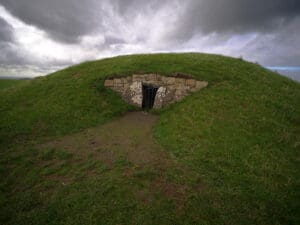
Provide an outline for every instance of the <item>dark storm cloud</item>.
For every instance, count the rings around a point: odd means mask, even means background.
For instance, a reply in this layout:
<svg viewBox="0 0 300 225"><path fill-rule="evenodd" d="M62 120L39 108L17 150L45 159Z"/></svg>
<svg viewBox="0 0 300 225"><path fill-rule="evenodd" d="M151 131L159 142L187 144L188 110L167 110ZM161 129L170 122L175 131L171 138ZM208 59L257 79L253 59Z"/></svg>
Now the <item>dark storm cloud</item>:
<svg viewBox="0 0 300 225"><path fill-rule="evenodd" d="M173 16L177 19L177 23L172 27L166 27L166 30L171 30L165 35L167 39L176 39L184 41L189 39L194 35L200 32L204 34L215 32L222 33L267 32L287 24L300 13L300 0L188 0L184 2L179 2L185 10L181 15L178 15L175 8ZM15 16L27 23L35 26L47 32L53 39L68 43L78 42L82 36L92 33L96 30L104 33L106 14L105 4L111 6L115 11L115 17L133 18L134 16L139 14L151 20L155 15L157 10L175 1L145 0L115 0L107 1L87 0L83 1L79 0L25 0L21 1L17 0L0 0L1 4Z"/></svg>
<svg viewBox="0 0 300 225"><path fill-rule="evenodd" d="M23 65L25 61L18 50L13 44L3 43L5 42L0 42L0 47L1 51L0 58L0 64L1 66L6 65Z"/></svg>
<svg viewBox="0 0 300 225"><path fill-rule="evenodd" d="M184 40L191 38L195 34L199 32L205 34L214 32L219 33L234 33L257 32L269 32L282 26L287 24L296 17L300 15L300 0L191 0L187 7L184 16L178 19L178 25L172 34L176 38Z"/></svg>
<svg viewBox="0 0 300 225"><path fill-rule="evenodd" d="M81 37L85 35L88 35L96 31L104 33L106 28L105 20L108 19L107 11L109 7L113 8L115 17L122 17L131 20L138 14L146 16L147 12L151 12L153 16L158 9L164 5L168 4L169 0L165 1L155 0L105 0L101 1L93 0L24 0L0 0L0 4L4 6L9 12L26 23L35 26L49 34L52 39L67 43L74 43L79 42ZM116 18L109 18L113 20Z"/></svg>
<svg viewBox="0 0 300 225"><path fill-rule="evenodd" d="M273 66L275 65L280 66L299 66L300 58L300 30L295 27L299 27L300 21L300 17L299 17L293 21L286 26L281 29L280 32L276 32L265 34L259 35L252 41L248 45L243 48L245 55L250 58L254 61L258 61L264 65Z"/></svg>
<svg viewBox="0 0 300 225"><path fill-rule="evenodd" d="M5 65L14 64L23 64L24 61L20 55L17 48L15 47L15 43L14 32L13 28L6 20L1 17L0 18L0 48L1 52L0 57L0 64L1 66Z"/></svg>
<svg viewBox="0 0 300 225"><path fill-rule="evenodd" d="M107 35L105 38L105 43L106 45L119 44L124 44L125 42L122 38L115 36Z"/></svg>
<svg viewBox="0 0 300 225"><path fill-rule="evenodd" d="M119 13L124 16L125 15L140 14L146 11L147 10L151 10L155 15L155 11L162 7L162 6L167 4L171 1L169 0L162 1L160 0L134 0L114 0L110 1L118 12Z"/></svg>
<svg viewBox="0 0 300 225"><path fill-rule="evenodd" d="M15 16L26 23L37 27L47 32L53 39L64 42L71 43L77 42L80 37L93 31L95 27L101 25L101 20L99 20L101 13L101 7L98 7L97 0L87 0L83 1L79 0L24 0L0 0L0 3Z"/></svg>
<svg viewBox="0 0 300 225"><path fill-rule="evenodd" d="M58 61L53 59L47 61L47 65L40 59L30 55L22 50L21 51L21 46L17 42L15 38L14 32L14 28L4 19L1 16L0 19L0 67L5 68L9 67L10 68L23 66L34 65L44 69L44 67L48 68L52 66L58 66L69 65L72 61Z"/></svg>
<svg viewBox="0 0 300 225"><path fill-rule="evenodd" d="M13 30L12 26L6 22L3 18L0 17L0 42L13 42L14 39Z"/></svg>

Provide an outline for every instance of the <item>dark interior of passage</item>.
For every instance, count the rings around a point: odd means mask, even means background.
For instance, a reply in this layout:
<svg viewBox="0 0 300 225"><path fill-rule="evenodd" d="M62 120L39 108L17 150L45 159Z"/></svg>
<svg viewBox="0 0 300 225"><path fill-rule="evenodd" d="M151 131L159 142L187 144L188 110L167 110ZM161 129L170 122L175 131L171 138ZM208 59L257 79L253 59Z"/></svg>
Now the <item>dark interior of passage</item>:
<svg viewBox="0 0 300 225"><path fill-rule="evenodd" d="M143 100L142 103L142 108L147 110L148 109L152 109L154 104L155 98L158 89L159 88L149 84L143 84L142 87Z"/></svg>

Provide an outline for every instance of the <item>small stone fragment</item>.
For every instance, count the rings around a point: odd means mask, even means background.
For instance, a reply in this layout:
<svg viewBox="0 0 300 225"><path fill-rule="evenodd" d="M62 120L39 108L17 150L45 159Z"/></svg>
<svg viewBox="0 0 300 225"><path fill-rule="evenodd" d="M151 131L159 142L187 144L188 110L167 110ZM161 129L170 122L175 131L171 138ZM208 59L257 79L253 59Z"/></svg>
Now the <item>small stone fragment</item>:
<svg viewBox="0 0 300 225"><path fill-rule="evenodd" d="M196 84L196 80L192 79L187 79L186 81L186 85L190 87L195 87Z"/></svg>
<svg viewBox="0 0 300 225"><path fill-rule="evenodd" d="M201 89L207 86L208 84L208 82L204 81L196 81L196 87L197 89Z"/></svg>
<svg viewBox="0 0 300 225"><path fill-rule="evenodd" d="M104 85L106 87L112 87L114 84L114 80L110 79L106 79L108 80L105 80Z"/></svg>
<svg viewBox="0 0 300 225"><path fill-rule="evenodd" d="M122 80L118 78L114 79L114 86L121 87L119 86L123 86Z"/></svg>

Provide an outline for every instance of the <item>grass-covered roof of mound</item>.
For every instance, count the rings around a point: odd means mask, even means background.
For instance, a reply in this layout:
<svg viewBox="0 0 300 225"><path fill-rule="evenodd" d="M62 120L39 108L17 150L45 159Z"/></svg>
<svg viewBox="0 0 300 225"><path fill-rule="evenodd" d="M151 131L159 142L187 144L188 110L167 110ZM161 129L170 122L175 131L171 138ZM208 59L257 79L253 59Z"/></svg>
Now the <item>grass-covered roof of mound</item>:
<svg viewBox="0 0 300 225"><path fill-rule="evenodd" d="M105 225L112 221L119 224L148 223L155 222L155 216L164 224L203 222L207 224L264 224L296 223L299 218L296 214L298 192L297 185L300 135L300 84L270 71L258 65L238 59L216 55L192 54L160 54L123 56L80 64L54 73L44 77L40 77L0 91L0 119L1 175L9 176L10 163L19 160L20 165L13 165L14 177L21 173L20 167L30 173L37 162L19 149L25 143L41 143L46 139L58 137L109 122L134 108L123 101L119 95L103 87L104 79L116 75L124 75L154 73L165 75L177 73L192 74L196 79L208 81L209 86L177 103L156 112L160 117L155 129L154 139L161 145L190 171L189 175L172 172L169 177L177 182L194 183L193 176L206 183L199 193L186 196L189 200L180 212L161 200L153 205L137 206L125 192L118 192L118 184L133 188L134 184L122 184L115 172L102 189L93 189L93 194L84 197L92 201L92 195L102 195L107 204L113 199L124 199L117 207L119 213L125 210L132 210L136 220L127 215L127 219L102 206L96 210L102 215L112 213L113 218L107 219ZM1 180L6 203L0 203L0 209L9 210L8 205L18 203L5 195L10 191L4 189L18 186L18 181ZM75 204L88 215L93 212L86 212L86 204L93 210L92 206L76 195L76 202L69 200L64 202ZM18 154L5 159L10 151L18 151ZM147 174L140 175L140 179L150 179ZM44 211L40 212L49 217L46 204ZM29 209L27 216L35 217ZM167 220L171 216L175 216L177 220ZM76 188L84 190L84 184ZM104 195L105 190L113 195ZM55 215L61 213L54 208ZM61 220L69 218L67 213ZM77 212L73 207L69 212ZM147 213L143 212L144 207L148 209Z"/></svg>
<svg viewBox="0 0 300 225"><path fill-rule="evenodd" d="M109 90L105 90L103 86L103 80L107 77L114 75L130 75L134 73L159 73L165 75L176 73L193 74L197 79L206 80L210 84L208 89L200 92L172 108L169 113L173 113L187 105L193 105L194 110L204 110L212 107L216 107L214 111L218 111L225 116L229 114L238 118L238 115L232 114L232 110L241 110L256 116L261 112L267 118L271 119L270 115L277 113L292 120L297 120L296 108L299 104L299 84L265 69L258 65L242 61L242 60L215 55L199 54L156 54L152 55L142 55L124 56L84 63L62 70L47 76L34 79L19 87L2 91L0 101L1 109L0 113L1 127L0 136L2 141L7 141L19 137L33 137L48 135L58 135L71 132L102 123L133 108L125 104L118 95ZM180 116L187 116L191 113L185 113Z"/></svg>

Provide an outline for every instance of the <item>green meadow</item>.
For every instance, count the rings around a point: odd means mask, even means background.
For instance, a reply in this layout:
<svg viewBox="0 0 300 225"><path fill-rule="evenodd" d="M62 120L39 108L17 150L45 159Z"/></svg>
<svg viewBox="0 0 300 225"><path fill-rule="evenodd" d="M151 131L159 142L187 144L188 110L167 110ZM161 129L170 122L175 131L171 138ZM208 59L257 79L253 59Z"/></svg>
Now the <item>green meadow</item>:
<svg viewBox="0 0 300 225"><path fill-rule="evenodd" d="M6 88L17 85L18 84L25 82L25 80L11 79L1 79L0 77L0 90Z"/></svg>

